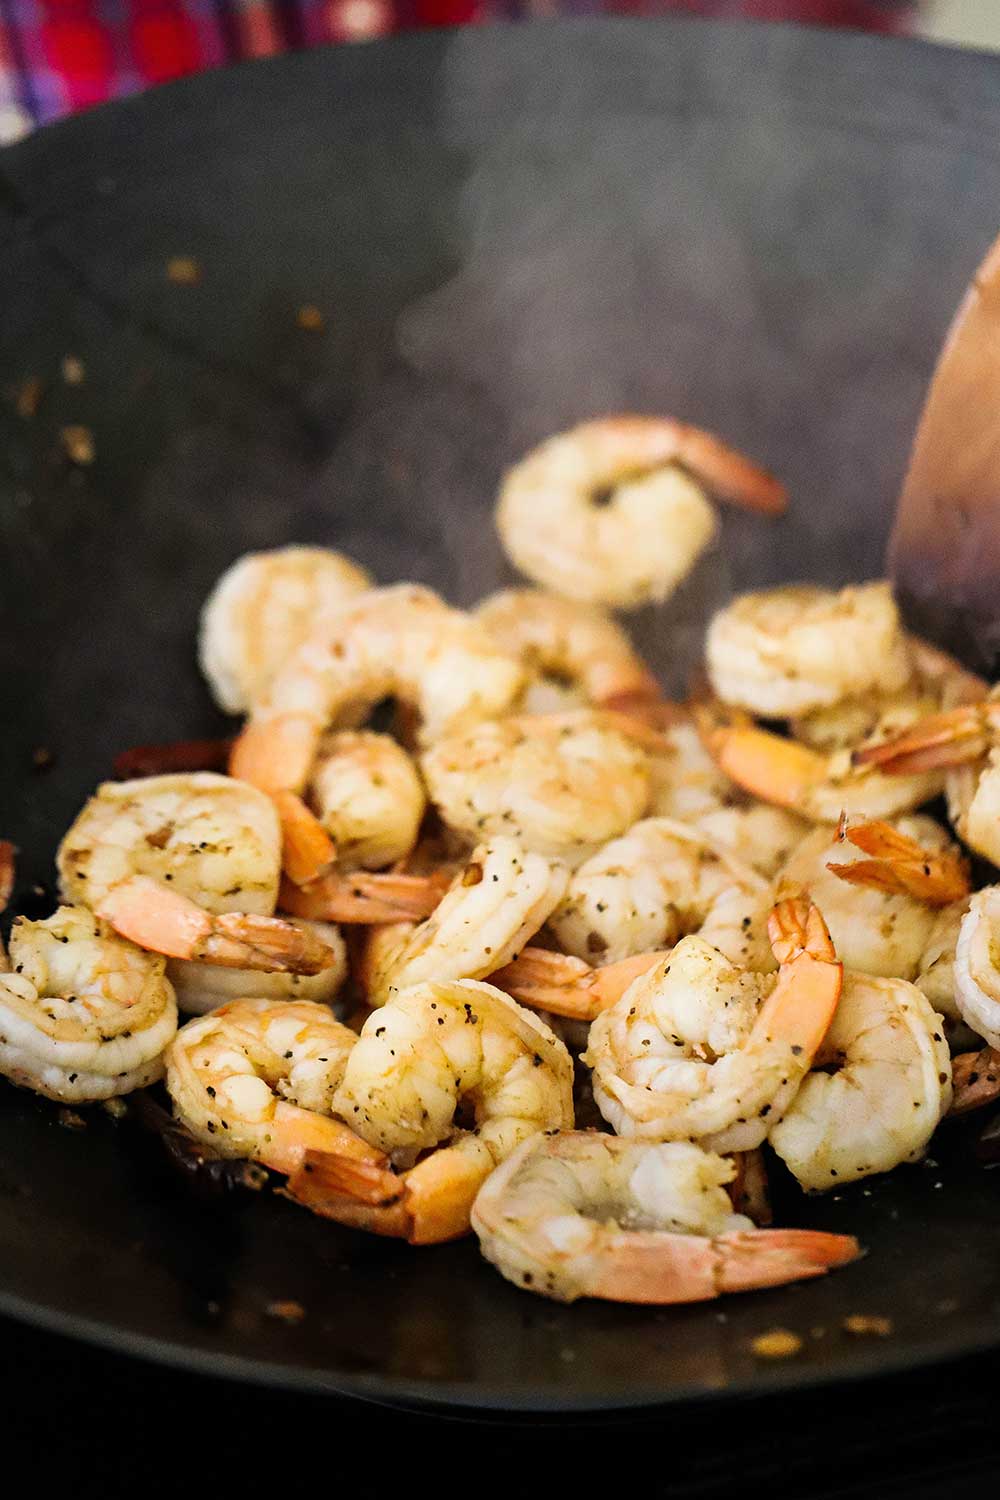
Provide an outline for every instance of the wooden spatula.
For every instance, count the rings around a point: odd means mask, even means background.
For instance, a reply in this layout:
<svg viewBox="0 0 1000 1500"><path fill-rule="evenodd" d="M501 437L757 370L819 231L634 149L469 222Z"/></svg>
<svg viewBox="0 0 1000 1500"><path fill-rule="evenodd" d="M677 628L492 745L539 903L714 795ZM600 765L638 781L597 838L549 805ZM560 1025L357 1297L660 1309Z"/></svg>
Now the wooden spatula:
<svg viewBox="0 0 1000 1500"><path fill-rule="evenodd" d="M909 620L919 629L964 657L970 665L996 677L1000 647L1000 238L992 246L967 291L943 345L917 432L889 546L889 571Z"/></svg>

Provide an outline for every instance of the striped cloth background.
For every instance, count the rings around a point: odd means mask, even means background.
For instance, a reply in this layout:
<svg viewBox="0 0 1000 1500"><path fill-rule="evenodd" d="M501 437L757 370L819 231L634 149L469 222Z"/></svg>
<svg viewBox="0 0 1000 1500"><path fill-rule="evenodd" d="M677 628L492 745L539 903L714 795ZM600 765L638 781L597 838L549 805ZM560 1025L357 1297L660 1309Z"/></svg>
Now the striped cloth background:
<svg viewBox="0 0 1000 1500"><path fill-rule="evenodd" d="M790 19L884 31L905 29L912 7L903 0L0 0L0 145L38 123L191 72L233 61L326 43L370 39L408 28L593 13L656 15L669 12L764 19Z"/></svg>

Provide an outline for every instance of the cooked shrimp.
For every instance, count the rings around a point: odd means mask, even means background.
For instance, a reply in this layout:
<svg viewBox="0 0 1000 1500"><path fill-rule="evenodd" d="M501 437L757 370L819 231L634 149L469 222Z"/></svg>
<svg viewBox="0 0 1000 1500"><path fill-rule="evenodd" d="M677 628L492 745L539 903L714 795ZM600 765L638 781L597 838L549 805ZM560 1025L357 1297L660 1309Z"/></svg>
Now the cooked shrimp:
<svg viewBox="0 0 1000 1500"><path fill-rule="evenodd" d="M826 753L763 729L738 712L729 714L714 705L701 705L694 711L704 741L720 769L747 792L771 804L790 809L813 822L836 824L843 814L869 819L884 819L911 810L941 793L944 779L940 770L917 771L903 777L884 774L872 766L857 764L858 753L845 748Z"/></svg>
<svg viewBox="0 0 1000 1500"><path fill-rule="evenodd" d="M567 1303L586 1296L618 1302L665 1304L704 1301L729 1292L744 1291L819 1276L858 1257L860 1250L854 1237L804 1230L758 1230L749 1218L734 1212L725 1186L735 1175L734 1163L690 1143L645 1144L591 1132L568 1132L530 1138L491 1175L477 1196L471 1219L483 1253L509 1281L528 1290Z"/></svg>
<svg viewBox="0 0 1000 1500"><path fill-rule="evenodd" d="M328 1150L365 1159L377 1159L377 1154L340 1122L331 1118L332 1102L358 1037L321 1005L306 1001L275 1001L259 998L237 1000L182 1026L167 1053L167 1085L176 1115L195 1137L223 1156L256 1160L278 1172L292 1174L309 1149Z"/></svg>
<svg viewBox="0 0 1000 1500"><path fill-rule="evenodd" d="M321 740L307 796L335 846L337 870L350 871L358 868L379 870L408 856L415 846L426 803L422 783L412 759L396 741L386 735L363 731L332 733Z"/></svg>
<svg viewBox="0 0 1000 1500"><path fill-rule="evenodd" d="M233 967L315 973L335 962L335 955L309 930L272 915L278 889L280 836L277 818L269 799L252 787L213 773L190 773L103 784L80 812L59 847L58 862L63 897L88 906L123 935L141 946L174 958L192 958Z"/></svg>
<svg viewBox="0 0 1000 1500"><path fill-rule="evenodd" d="M313 1152L289 1184L289 1194L316 1212L375 1232L404 1237L415 1243L428 1243L468 1233L471 1204L488 1173L527 1137L541 1130L572 1128L572 1062L564 1045L542 1021L491 986L471 981L420 984L396 994L367 1020L350 1058L333 1106L369 1143L391 1153L398 1168L429 1150L433 1153L397 1175L386 1161L377 1166ZM475 1129L457 1126L456 1113L462 1103L474 1113Z"/></svg>
<svg viewBox="0 0 1000 1500"><path fill-rule="evenodd" d="M570 1022L589 1023L602 1011L615 1004L635 979L666 959L670 954L661 951L639 954L614 963L592 967L579 958L528 945L518 957L489 975L489 982L529 1008Z"/></svg>
<svg viewBox="0 0 1000 1500"><path fill-rule="evenodd" d="M452 866L448 865L427 874L411 874L404 871L332 873L299 887L289 880L282 880L278 903L282 910L314 922L330 921L345 924L394 924L403 921L419 921L431 915L448 889L454 873Z"/></svg>
<svg viewBox="0 0 1000 1500"><path fill-rule="evenodd" d="M82 1103L116 1097L155 1082L163 1074L163 1053L177 1031L177 1009L172 988L165 976L165 960L110 934L90 912L80 907L62 906L46 921L15 920L10 938L10 972L0 973L0 1072L15 1083L62 1102Z"/></svg>
<svg viewBox="0 0 1000 1500"><path fill-rule="evenodd" d="M541 590L526 588L500 591L481 602L473 613L506 652L521 659L534 680L547 678L578 688L584 705L631 704L662 696L657 680L636 653L622 627L603 611Z"/></svg>
<svg viewBox="0 0 1000 1500"><path fill-rule="evenodd" d="M706 642L708 674L717 697L728 705L774 719L796 715L874 690L892 692L902 688L911 675L911 659L889 583L876 582L835 591L812 586L786 586L740 596L712 618Z"/></svg>
<svg viewBox="0 0 1000 1500"><path fill-rule="evenodd" d="M977 1033L966 1023L959 1005L955 969L956 949L962 922L969 908L969 899L957 901L938 910L921 957L917 972L912 981L925 996L933 1009L943 1017L946 1037L953 1052L962 1052L976 1047L980 1040Z"/></svg>
<svg viewBox="0 0 1000 1500"><path fill-rule="evenodd" d="M940 1019L916 986L900 980L846 972L839 1005L817 1058L817 1069L806 1078L781 1120L770 1130L770 1144L806 1190L824 1190L920 1158L951 1099L951 1059Z"/></svg>
<svg viewBox="0 0 1000 1500"><path fill-rule="evenodd" d="M967 887L965 872L944 829L932 819L919 814L896 819L893 825L882 823L843 824L843 831L833 835L827 827L816 828L801 842L778 876L777 887L780 894L806 893L822 910L839 958L850 969L889 978L915 979L930 940L940 899L956 899ZM869 851L869 859L852 858L852 845Z"/></svg>
<svg viewBox="0 0 1000 1500"><path fill-rule="evenodd" d="M449 607L432 591L414 584L373 589L353 602L319 615L308 638L286 659L263 698L254 704L250 722L235 744L231 772L266 791L301 792L308 781L322 737L348 705L361 701L370 706L393 694L417 707L426 744L467 724L507 711L523 684L523 669L514 657L503 651L479 622Z"/></svg>
<svg viewBox="0 0 1000 1500"><path fill-rule="evenodd" d="M961 924L955 952L954 969L956 999L960 1012L970 1028L993 1047L1000 1048L1000 885L987 886L973 896Z"/></svg>
<svg viewBox="0 0 1000 1500"><path fill-rule="evenodd" d="M843 973L818 908L799 901L783 901L775 909L768 925L780 967L777 979L737 969L700 937L684 937L662 963L634 982L614 1007L596 1016L584 1060L594 1069L594 1097L602 1113L618 1134L645 1140L691 1139L721 1151L747 1150L759 1145L790 1105L834 1014Z"/></svg>
<svg viewBox="0 0 1000 1500"><path fill-rule="evenodd" d="M704 937L734 962L759 970L774 967L765 930L772 901L768 883L750 867L696 829L663 817L636 822L627 833L607 844L573 873L564 899L548 921L560 947L576 957L608 963L674 944L682 935L701 929Z"/></svg>
<svg viewBox="0 0 1000 1500"><path fill-rule="evenodd" d="M422 758L421 764L430 797L447 826L471 840L496 834L509 834L532 851L575 864L632 825L645 809L649 788L648 756L622 719L598 711L534 717L522 716L480 724L468 732L439 740Z"/></svg>
<svg viewBox="0 0 1000 1500"><path fill-rule="evenodd" d="M394 993L428 979L445 981L486 977L518 954L558 904L566 888L566 869L537 854L527 852L513 839L497 835L476 850L430 918L401 937L399 945L383 950L368 966L366 993L369 1005L382 1006Z"/></svg>
<svg viewBox="0 0 1000 1500"><path fill-rule="evenodd" d="M651 789L648 813L655 817L673 818L692 825L765 876L772 877L808 830L808 823L793 812L750 797L720 769L708 751L693 720L685 715L662 728L662 748L649 750Z"/></svg>
<svg viewBox="0 0 1000 1500"><path fill-rule="evenodd" d="M576 601L628 608L669 597L716 534L717 521L701 485L728 500L772 514L785 509L785 490L769 475L711 434L667 418L617 416L587 422L540 445L508 472L502 484L495 519L502 543L513 564L534 582Z"/></svg>
<svg viewBox="0 0 1000 1500"><path fill-rule="evenodd" d="M328 606L344 602L371 587L372 580L365 570L340 553L319 547L292 546L244 555L222 573L202 609L199 638L199 662L217 704L229 713L246 712L265 692L279 667L310 632L315 618Z"/></svg>
<svg viewBox="0 0 1000 1500"><path fill-rule="evenodd" d="M918 722L895 737L855 750L854 760L861 768L874 768L888 778L912 778L915 774L946 770L949 814L958 834L968 846L995 863L1000 861L1000 751L995 747L1000 727L1000 690L995 688L988 699L952 708Z"/></svg>
<svg viewBox="0 0 1000 1500"><path fill-rule="evenodd" d="M347 959L344 941L337 927L329 923L293 919L292 925L305 928L330 951L332 957L329 966L312 975L279 971L241 970L193 960L170 959L167 964L167 976L173 985L180 1010L188 1015L203 1015L225 1003L247 996L271 1000L306 1000L329 1005L337 997L347 975Z"/></svg>

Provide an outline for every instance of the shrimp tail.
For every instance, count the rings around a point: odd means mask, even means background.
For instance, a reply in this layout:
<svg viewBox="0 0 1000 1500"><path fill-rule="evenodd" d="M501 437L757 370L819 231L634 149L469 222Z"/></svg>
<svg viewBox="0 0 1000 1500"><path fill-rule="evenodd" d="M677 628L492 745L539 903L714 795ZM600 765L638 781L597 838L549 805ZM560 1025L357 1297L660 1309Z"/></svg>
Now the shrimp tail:
<svg viewBox="0 0 1000 1500"><path fill-rule="evenodd" d="M843 827L839 836L873 857L848 864L828 863L827 868L839 878L849 883L869 886L893 894L908 894L928 905L947 905L968 895L970 887L968 862L961 856L942 851L926 850L918 842L899 833L886 822L875 820L852 828Z"/></svg>
<svg viewBox="0 0 1000 1500"><path fill-rule="evenodd" d="M490 982L526 1006L570 1019L590 1021L617 1002L632 982L664 959L668 954L659 951L629 957L619 962L595 968L576 957L530 946L523 949L519 957L490 976Z"/></svg>
<svg viewBox="0 0 1000 1500"><path fill-rule="evenodd" d="M282 866L290 881L297 885L303 885L323 875L336 860L336 847L323 825L302 799L292 791L280 790L271 794L278 815L282 836Z"/></svg>
<svg viewBox="0 0 1000 1500"><path fill-rule="evenodd" d="M283 790L300 791L307 780L315 754L320 731L311 716L300 714L275 715L262 722L249 722L234 742L229 761L229 775L245 781L270 794Z"/></svg>
<svg viewBox="0 0 1000 1500"><path fill-rule="evenodd" d="M799 806L805 794L824 779L826 772L825 758L809 747L758 728L742 714L723 714L703 704L695 704L692 711L703 742L720 768L743 789L774 805L795 809Z"/></svg>
<svg viewBox="0 0 1000 1500"><path fill-rule="evenodd" d="M454 1148L445 1147L433 1152L409 1172L397 1175L388 1165L388 1158L370 1162L353 1162L325 1152L307 1152L300 1168L288 1180L287 1195L319 1216L379 1235L405 1239L413 1245L439 1243L464 1236L469 1232L472 1205L490 1167Z"/></svg>
<svg viewBox="0 0 1000 1500"><path fill-rule="evenodd" d="M363 871L348 874L330 873L299 887L287 878L282 881L278 903L281 909L298 917L352 924L381 924L422 920L431 915L450 886L452 871L440 870L427 875L412 875L390 871L373 874Z"/></svg>
<svg viewBox="0 0 1000 1500"><path fill-rule="evenodd" d="M916 772L960 765L981 759L988 748L987 722L989 710L977 705L969 705L927 717L899 735L875 745L866 746L854 751L852 761L855 766L876 766L887 775L908 775Z"/></svg>
<svg viewBox="0 0 1000 1500"><path fill-rule="evenodd" d="M680 1304L710 1300L728 1293L781 1285L822 1275L857 1258L862 1253L855 1237L804 1230L774 1229L735 1232L711 1239L657 1231L624 1233L613 1238L604 1264L586 1292L608 1300L644 1304Z"/></svg>

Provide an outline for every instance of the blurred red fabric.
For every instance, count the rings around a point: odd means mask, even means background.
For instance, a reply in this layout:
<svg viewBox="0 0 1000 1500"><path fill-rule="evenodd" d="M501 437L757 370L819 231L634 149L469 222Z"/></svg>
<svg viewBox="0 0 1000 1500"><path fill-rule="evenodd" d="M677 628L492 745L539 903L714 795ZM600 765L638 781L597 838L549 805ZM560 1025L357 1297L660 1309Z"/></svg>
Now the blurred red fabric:
<svg viewBox="0 0 1000 1500"><path fill-rule="evenodd" d="M881 32L906 30L916 7L905 0L0 0L0 143L29 125L221 63L331 42L369 39L412 28L602 13L649 16L676 13L710 17L792 21Z"/></svg>

